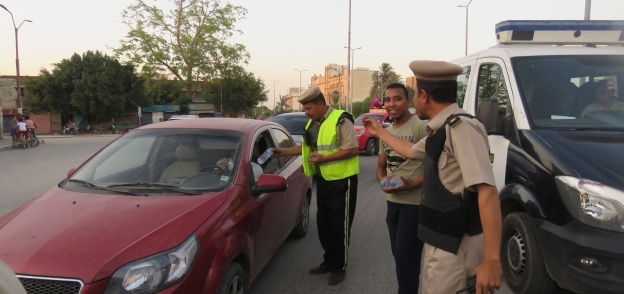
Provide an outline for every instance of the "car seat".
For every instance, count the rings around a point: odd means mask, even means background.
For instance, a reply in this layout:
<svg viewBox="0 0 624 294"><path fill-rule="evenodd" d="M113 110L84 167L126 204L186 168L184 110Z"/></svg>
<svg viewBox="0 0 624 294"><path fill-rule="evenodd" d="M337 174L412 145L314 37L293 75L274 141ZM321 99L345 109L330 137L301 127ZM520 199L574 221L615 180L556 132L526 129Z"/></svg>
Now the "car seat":
<svg viewBox="0 0 624 294"><path fill-rule="evenodd" d="M189 177L199 172L200 168L200 164L198 161L198 155L195 149L187 145L178 145L175 152L176 161L165 169L160 179L160 183L179 184Z"/></svg>

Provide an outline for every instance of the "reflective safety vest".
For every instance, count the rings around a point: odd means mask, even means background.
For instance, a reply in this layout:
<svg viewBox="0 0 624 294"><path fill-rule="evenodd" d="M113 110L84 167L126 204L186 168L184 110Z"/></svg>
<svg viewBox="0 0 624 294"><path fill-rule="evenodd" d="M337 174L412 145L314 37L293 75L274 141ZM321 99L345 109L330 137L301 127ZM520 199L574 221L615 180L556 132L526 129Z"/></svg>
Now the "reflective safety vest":
<svg viewBox="0 0 624 294"><path fill-rule="evenodd" d="M318 153L324 156L330 155L338 152L341 150L338 146L337 141L337 126L343 113L353 119L352 115L342 110L338 110L334 109L326 119L321 123L318 135L316 149ZM359 173L359 157L355 156L346 159L328 162L320 164L320 168L321 176L327 181L343 179ZM302 141L302 151L304 172L307 177L316 174L316 168L308 161L312 152L310 137L308 130L312 124L311 118L305 128L304 138Z"/></svg>

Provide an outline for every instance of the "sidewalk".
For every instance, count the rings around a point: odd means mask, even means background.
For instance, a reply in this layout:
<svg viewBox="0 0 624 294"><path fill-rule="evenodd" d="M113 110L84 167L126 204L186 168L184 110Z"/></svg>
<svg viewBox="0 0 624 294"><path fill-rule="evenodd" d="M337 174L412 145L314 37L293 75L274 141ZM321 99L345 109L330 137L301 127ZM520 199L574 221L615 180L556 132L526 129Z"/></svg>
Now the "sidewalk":
<svg viewBox="0 0 624 294"><path fill-rule="evenodd" d="M44 144L46 139L55 138L62 138L66 139L73 138L92 137L94 136L101 137L113 137L122 135L120 134L103 134L99 135L93 134L66 135L57 134L50 134L46 135L37 135L37 138L39 138L41 144ZM0 142L0 151L10 150L14 148L12 145L11 138L10 134L4 134L3 138Z"/></svg>

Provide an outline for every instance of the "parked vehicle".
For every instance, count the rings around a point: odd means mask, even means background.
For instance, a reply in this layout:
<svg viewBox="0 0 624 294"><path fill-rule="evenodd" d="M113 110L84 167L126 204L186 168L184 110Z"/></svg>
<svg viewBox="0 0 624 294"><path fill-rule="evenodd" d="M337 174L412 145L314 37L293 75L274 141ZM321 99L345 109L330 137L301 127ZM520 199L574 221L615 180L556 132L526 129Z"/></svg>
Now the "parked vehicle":
<svg viewBox="0 0 624 294"><path fill-rule="evenodd" d="M306 116L304 112L293 112L289 113L279 113L272 116L267 119L268 121L272 121L281 125L289 132L297 144L297 145L301 145L304 130L309 120L309 116Z"/></svg>
<svg viewBox="0 0 624 294"><path fill-rule="evenodd" d="M28 293L53 293L37 290L47 288L63 294L143 293L247 293L250 285L288 236L304 237L308 230L311 193L310 182L303 173L300 156L273 158L259 166L256 159L268 148L294 146L294 141L285 128L275 123L257 120L213 118L208 125L205 120L182 120L146 125L118 138L77 168L69 171L66 179L40 197L0 217L0 258L15 271ZM227 167L216 165L219 160L228 161Z"/></svg>
<svg viewBox="0 0 624 294"><path fill-rule="evenodd" d="M70 135L68 134L78 135L78 133L79 131L77 126L74 127L64 126L62 130L62 135Z"/></svg>
<svg viewBox="0 0 624 294"><path fill-rule="evenodd" d="M466 111L481 119L489 135L490 152L496 183L500 196L503 224L501 258L505 280L514 293L550 294L555 285L580 293L622 293L624 286L624 147L624 52L622 35L623 21L506 21L496 25L497 46L453 61L465 69L458 79L458 103Z"/></svg>
<svg viewBox="0 0 624 294"><path fill-rule="evenodd" d="M172 115L168 120L170 121L175 120L192 119L200 118L200 116L198 115Z"/></svg>
<svg viewBox="0 0 624 294"><path fill-rule="evenodd" d="M392 122L392 120L387 113L385 109L371 109L371 112L362 114L355 119L355 131L360 151L364 151L366 155L372 156L378 154L379 150L379 141L378 137L373 135L363 126L362 119L365 117L370 117L374 119L378 122L385 128L389 126ZM410 111L413 115L415 113L415 109L410 107Z"/></svg>

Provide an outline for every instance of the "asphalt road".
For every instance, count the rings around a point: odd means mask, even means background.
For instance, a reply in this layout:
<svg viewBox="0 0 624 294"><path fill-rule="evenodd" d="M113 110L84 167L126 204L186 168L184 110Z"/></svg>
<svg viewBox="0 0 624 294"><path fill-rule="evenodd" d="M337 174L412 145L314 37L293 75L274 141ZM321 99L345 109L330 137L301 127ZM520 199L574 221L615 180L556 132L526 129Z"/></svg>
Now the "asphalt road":
<svg viewBox="0 0 624 294"><path fill-rule="evenodd" d="M301 239L288 239L250 287L253 294L294 293L397 293L397 284L385 221L386 205L385 197L374 178L374 172L377 156L370 157L362 155L358 189L357 209L352 231L347 278L344 282L336 286L328 286L327 275L309 275L308 270L321 262L322 249L317 237L316 220L316 198L313 197L311 208L311 225L307 236ZM80 137L46 138L46 143L32 149L23 150L19 149L0 152L0 216L24 203L37 197L64 179L68 170L79 165L116 137L110 136L96 136ZM513 294L510 290L504 286L498 293ZM566 293L561 290L556 293Z"/></svg>

